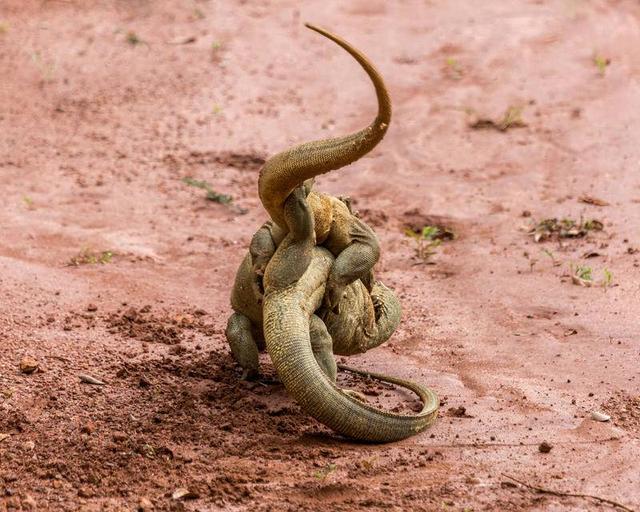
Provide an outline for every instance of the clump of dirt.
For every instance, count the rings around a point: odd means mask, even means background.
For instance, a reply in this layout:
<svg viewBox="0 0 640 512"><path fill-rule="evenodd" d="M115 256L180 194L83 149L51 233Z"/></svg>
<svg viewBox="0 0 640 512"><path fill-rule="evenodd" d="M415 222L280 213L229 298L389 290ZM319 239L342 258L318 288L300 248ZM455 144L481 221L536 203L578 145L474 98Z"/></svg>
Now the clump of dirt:
<svg viewBox="0 0 640 512"><path fill-rule="evenodd" d="M616 425L635 435L635 437L640 437L640 395L633 396L623 392L619 392L612 396L603 404L603 408L612 418Z"/></svg>
<svg viewBox="0 0 640 512"><path fill-rule="evenodd" d="M195 331L199 331L206 335L211 336L217 332L212 325L203 320L207 313L202 310L187 311L176 314L165 312L154 314L150 305L138 308L131 306L124 311L110 314L105 317L105 322L110 333L117 333L128 337L137 339L141 341L174 345L186 340L193 340Z"/></svg>

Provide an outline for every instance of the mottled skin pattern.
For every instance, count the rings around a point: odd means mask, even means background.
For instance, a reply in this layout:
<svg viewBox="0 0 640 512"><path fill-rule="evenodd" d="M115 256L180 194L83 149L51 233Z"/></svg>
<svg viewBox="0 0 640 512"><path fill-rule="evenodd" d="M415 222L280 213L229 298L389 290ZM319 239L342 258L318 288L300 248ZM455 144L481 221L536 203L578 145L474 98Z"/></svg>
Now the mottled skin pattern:
<svg viewBox="0 0 640 512"><path fill-rule="evenodd" d="M349 136L303 144L278 154L267 161L261 171L259 182L260 199L274 221L264 225L253 237L249 252L237 274L231 300L235 312L228 322L227 336L234 355L247 374L258 372L258 352L262 337L280 378L289 392L305 410L315 418L343 435L361 440L380 442L399 440L421 431L433 422L437 414L438 401L434 393L427 388L407 381L345 368L351 371L401 385L417 393L423 402L423 410L415 415L392 414L369 406L347 390L342 390L335 386L336 367L333 353L348 355L365 351L387 340L399 322L400 306L392 292L373 280L372 268L379 257L379 247L374 232L353 214L346 203L334 197L310 191L312 177L347 165L370 151L383 137L390 121L391 109L389 97L381 77L365 56L341 39L321 29L306 25L340 45L358 61L372 79L378 98L378 115L370 126Z"/></svg>
<svg viewBox="0 0 640 512"><path fill-rule="evenodd" d="M401 314L400 304L392 291L380 282L374 282L372 272L367 287L358 279L345 288L343 298L337 311L322 307L317 312L312 323L311 340L313 351L320 365L328 376L335 381L336 367L333 355L351 355L365 352L387 341L399 323ZM280 231L268 221L253 236L249 252L238 270L231 296L231 303L235 312L229 320L226 334L234 356L244 371L244 377L257 377L259 369L258 352L264 348L263 317L262 306L264 294L263 272L281 241ZM312 216L311 212L301 214Z"/></svg>
<svg viewBox="0 0 640 512"><path fill-rule="evenodd" d="M324 289L334 258L327 249L315 245L312 210L307 206L302 186L293 192L285 203L284 210L289 232L277 249L266 268L264 277L263 328L266 347L278 374L290 395L313 417L343 435L360 440L376 442L396 441L418 433L434 421L438 411L438 399L432 391L422 385L381 375L357 372L406 387L418 394L423 404L421 412L415 415L402 415L379 410L363 402L350 391L339 389L335 384L334 374L327 370L325 356L332 358L330 351L321 349L325 342L329 348L332 340L325 326L360 329L362 325L355 317L362 315L361 304L355 304L356 310L351 311L347 298L368 296L365 286L353 284L354 295L348 294L342 301L339 315L325 324L319 316ZM397 307L391 316L399 317L399 305L388 289L387 302ZM344 325L351 320L356 320L352 326ZM395 328L395 323L388 334Z"/></svg>

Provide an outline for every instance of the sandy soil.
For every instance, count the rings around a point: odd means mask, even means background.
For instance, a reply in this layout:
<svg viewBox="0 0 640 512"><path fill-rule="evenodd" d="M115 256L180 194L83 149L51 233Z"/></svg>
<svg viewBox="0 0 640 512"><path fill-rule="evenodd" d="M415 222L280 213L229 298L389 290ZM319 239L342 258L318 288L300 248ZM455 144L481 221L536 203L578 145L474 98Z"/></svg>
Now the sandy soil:
<svg viewBox="0 0 640 512"><path fill-rule="evenodd" d="M640 509L639 285L640 245L640 6L636 0L438 1L327 0L299 3L292 1L121 1L3 0L0 4L0 172L3 207L0 211L0 510L320 510L591 510L610 506L592 500L534 493L507 477L554 490L595 495ZM345 442L303 414L278 384L242 383L224 342L230 284L251 235L266 216L257 198L256 179L263 158L291 144L361 128L374 113L374 96L364 74L345 53L301 25L308 20L336 31L365 51L380 68L391 89L395 117L385 141L371 155L348 169L319 179L320 189L350 196L380 236L384 253L377 274L398 292L406 311L392 342L349 363L425 381L442 396L442 415L432 430L399 444L375 446ZM582 238L536 243L522 226L549 217L602 220L605 229ZM450 226L458 237L440 246L428 264L420 264L404 228L436 223ZM474 118L500 118L509 107L521 108L525 126L504 131L470 128ZM570 264L590 265L597 281L607 268L613 275L611 287L581 287L571 283ZM184 184L185 176L208 181L216 191L234 196L231 206L204 200L205 191ZM409 396L378 386L377 404L412 406ZM25 355L37 360L40 371L27 375L18 368ZM104 387L79 381L83 372L108 382ZM594 409L612 415L610 423L592 421ZM608 202L606 207L581 202L585 194ZM171 497L179 487L190 491L182 500ZM538 450L542 441L553 445L549 453Z"/></svg>

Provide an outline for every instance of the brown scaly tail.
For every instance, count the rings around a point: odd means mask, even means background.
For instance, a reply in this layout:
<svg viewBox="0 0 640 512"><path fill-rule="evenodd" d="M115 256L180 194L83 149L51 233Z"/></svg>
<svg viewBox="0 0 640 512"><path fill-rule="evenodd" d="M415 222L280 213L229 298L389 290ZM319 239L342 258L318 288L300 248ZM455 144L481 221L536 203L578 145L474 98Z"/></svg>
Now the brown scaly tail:
<svg viewBox="0 0 640 512"><path fill-rule="evenodd" d="M325 30L307 23L305 26L323 35L345 49L359 63L369 76L375 88L378 102L378 115L370 125L362 130L346 136L304 143L279 153L267 160L261 170L258 184L260 199L273 220L281 227L286 229L283 214L284 201L292 191L306 180L350 164L371 151L384 137L391 119L391 105L390 98L382 77L366 56L342 39Z"/></svg>
<svg viewBox="0 0 640 512"><path fill-rule="evenodd" d="M420 432L432 424L436 419L439 402L434 392L423 386L399 379L357 370L349 370L403 386L417 393L423 402L423 409L418 414L400 414L381 410L360 401L337 387L323 372L316 361L312 351L309 333L309 315L299 290L289 287L282 290L276 290L266 295L264 305L264 330L266 346L279 377L289 393L299 404L305 412L342 435L358 440L372 442L392 442L407 438Z"/></svg>

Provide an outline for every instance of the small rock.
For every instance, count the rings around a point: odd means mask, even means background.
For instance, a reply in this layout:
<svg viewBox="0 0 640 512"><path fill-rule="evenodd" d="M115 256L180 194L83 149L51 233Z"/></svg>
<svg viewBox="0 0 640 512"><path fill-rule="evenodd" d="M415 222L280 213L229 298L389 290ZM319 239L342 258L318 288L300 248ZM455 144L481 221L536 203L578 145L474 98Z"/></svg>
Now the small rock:
<svg viewBox="0 0 640 512"><path fill-rule="evenodd" d="M118 431L113 433L112 438L114 442L122 442L127 441L128 437L124 432Z"/></svg>
<svg viewBox="0 0 640 512"><path fill-rule="evenodd" d="M452 407L447 410L447 415L453 417L469 417L466 412L466 408L463 406L459 406L457 407Z"/></svg>
<svg viewBox="0 0 640 512"><path fill-rule="evenodd" d="M146 497L141 497L138 504L138 512L147 512L153 510L154 506L150 499Z"/></svg>
<svg viewBox="0 0 640 512"><path fill-rule="evenodd" d="M591 412L591 417L594 421L605 422L609 421L612 417L604 413L596 411L592 411L594 412Z"/></svg>
<svg viewBox="0 0 640 512"><path fill-rule="evenodd" d="M90 421L88 421L82 424L80 429L82 433L88 434L92 434L95 430L96 428L94 423Z"/></svg>
<svg viewBox="0 0 640 512"><path fill-rule="evenodd" d="M147 388L151 387L152 383L151 382L145 375L141 375L139 379L138 386L141 388Z"/></svg>
<svg viewBox="0 0 640 512"><path fill-rule="evenodd" d="M88 303L87 310L89 312L94 312L98 310L98 308L96 304L90 303L89 305Z"/></svg>
<svg viewBox="0 0 640 512"><path fill-rule="evenodd" d="M87 487L80 487L77 492L78 496L82 498L90 498L94 495L91 489Z"/></svg>
<svg viewBox="0 0 640 512"><path fill-rule="evenodd" d="M541 443L540 444L538 448L540 453L548 453L552 450L553 446L549 443L545 441Z"/></svg>
<svg viewBox="0 0 640 512"><path fill-rule="evenodd" d="M106 384L106 383L90 375L86 374L80 374L78 376L81 382L94 385L99 385L101 386Z"/></svg>
<svg viewBox="0 0 640 512"><path fill-rule="evenodd" d="M200 496L186 488L179 488L174 491L172 495L172 499L177 500L181 500L196 499Z"/></svg>
<svg viewBox="0 0 640 512"><path fill-rule="evenodd" d="M21 372L27 374L31 374L37 371L39 367L38 361L32 357L26 356L21 359L19 367Z"/></svg>
<svg viewBox="0 0 640 512"><path fill-rule="evenodd" d="M38 510L37 502L36 501L31 495L27 494L22 498L22 508L25 510Z"/></svg>
<svg viewBox="0 0 640 512"><path fill-rule="evenodd" d="M35 442L33 441L25 441L21 446L23 450L27 451L31 451L35 449Z"/></svg>

